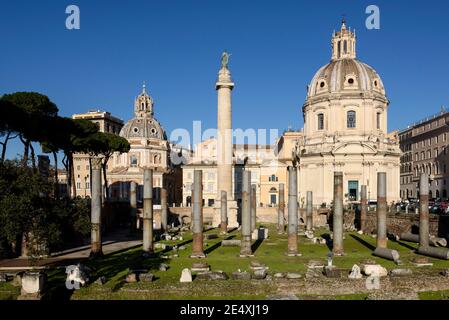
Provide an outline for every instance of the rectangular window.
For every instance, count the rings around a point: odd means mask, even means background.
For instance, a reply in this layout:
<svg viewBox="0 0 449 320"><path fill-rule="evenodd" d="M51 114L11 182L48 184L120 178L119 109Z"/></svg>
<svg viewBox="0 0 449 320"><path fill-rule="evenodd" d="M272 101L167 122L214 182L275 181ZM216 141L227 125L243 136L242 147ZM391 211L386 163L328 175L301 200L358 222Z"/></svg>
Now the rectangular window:
<svg viewBox="0 0 449 320"><path fill-rule="evenodd" d="M356 128L356 112L354 111L348 111L347 114L347 128Z"/></svg>
<svg viewBox="0 0 449 320"><path fill-rule="evenodd" d="M277 198L276 194L271 194L270 197L270 203L271 205L275 205L277 202Z"/></svg>
<svg viewBox="0 0 449 320"><path fill-rule="evenodd" d="M378 113L376 115L376 123L377 129L381 129L381 122L380 124L381 120L380 122L381 118L380 120L381 115L382 114Z"/></svg>
<svg viewBox="0 0 449 320"><path fill-rule="evenodd" d="M350 201L357 201L358 199L358 185L359 185L358 181L348 181L348 196Z"/></svg>
<svg viewBox="0 0 449 320"><path fill-rule="evenodd" d="M318 114L318 130L324 130L324 114Z"/></svg>

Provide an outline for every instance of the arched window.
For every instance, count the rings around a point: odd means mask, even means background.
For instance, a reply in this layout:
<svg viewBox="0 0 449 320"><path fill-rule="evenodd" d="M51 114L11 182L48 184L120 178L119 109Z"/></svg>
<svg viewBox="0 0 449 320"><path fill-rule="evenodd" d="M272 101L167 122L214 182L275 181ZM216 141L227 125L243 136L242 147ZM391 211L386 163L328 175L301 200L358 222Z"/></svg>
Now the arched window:
<svg viewBox="0 0 449 320"><path fill-rule="evenodd" d="M377 129L379 129L380 131L381 127L381 113L379 112L377 112L376 117L376 125Z"/></svg>
<svg viewBox="0 0 449 320"><path fill-rule="evenodd" d="M324 130L324 114L320 113L317 117L318 117L318 130Z"/></svg>
<svg viewBox="0 0 449 320"><path fill-rule="evenodd" d="M346 55L348 47L347 45L347 41L345 39L344 44L344 52Z"/></svg>
<svg viewBox="0 0 449 320"><path fill-rule="evenodd" d="M154 158L154 162L153 160L154 164L160 164L160 156L159 155L155 155Z"/></svg>
<svg viewBox="0 0 449 320"><path fill-rule="evenodd" d="M141 105L141 110L144 111L145 109L145 104L143 101Z"/></svg>
<svg viewBox="0 0 449 320"><path fill-rule="evenodd" d="M341 41L338 41L338 58L340 58L341 54Z"/></svg>
<svg viewBox="0 0 449 320"><path fill-rule="evenodd" d="M347 114L347 128L356 128L356 112L354 111L348 111Z"/></svg>

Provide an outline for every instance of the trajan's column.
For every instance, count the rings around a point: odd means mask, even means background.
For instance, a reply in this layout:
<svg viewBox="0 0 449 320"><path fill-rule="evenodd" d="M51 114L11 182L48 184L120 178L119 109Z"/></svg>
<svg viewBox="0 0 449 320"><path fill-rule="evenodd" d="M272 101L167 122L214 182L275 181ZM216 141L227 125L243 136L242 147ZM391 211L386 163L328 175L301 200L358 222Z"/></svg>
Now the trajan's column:
<svg viewBox="0 0 449 320"><path fill-rule="evenodd" d="M221 225L221 191L227 191L227 211L228 219L227 228L234 228L239 226L237 219L237 204L234 200L234 193L232 189L232 175L233 153L232 114L231 97L234 86L228 66L230 56L226 51L222 55L222 65L218 76L218 80L216 84L216 89L218 93L218 109L217 136L218 141L217 156L217 179L218 185L213 224L215 228Z"/></svg>

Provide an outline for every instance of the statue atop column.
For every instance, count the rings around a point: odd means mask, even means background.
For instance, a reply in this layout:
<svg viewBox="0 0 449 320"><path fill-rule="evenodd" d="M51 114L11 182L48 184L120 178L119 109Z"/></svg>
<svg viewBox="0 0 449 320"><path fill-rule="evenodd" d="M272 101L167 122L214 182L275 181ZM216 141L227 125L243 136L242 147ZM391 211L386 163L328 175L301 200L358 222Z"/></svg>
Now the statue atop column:
<svg viewBox="0 0 449 320"><path fill-rule="evenodd" d="M230 54L225 50L222 54L221 60L222 68L223 69L228 69L229 59L229 57L232 55Z"/></svg>

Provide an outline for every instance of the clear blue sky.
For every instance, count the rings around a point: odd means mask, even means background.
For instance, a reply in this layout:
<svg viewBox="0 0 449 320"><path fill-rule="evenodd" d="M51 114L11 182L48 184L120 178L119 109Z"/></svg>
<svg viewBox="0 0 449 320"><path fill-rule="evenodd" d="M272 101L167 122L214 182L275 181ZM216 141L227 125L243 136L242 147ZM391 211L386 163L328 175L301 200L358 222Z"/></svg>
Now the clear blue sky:
<svg viewBox="0 0 449 320"><path fill-rule="evenodd" d="M68 116L95 108L107 110L126 121L132 117L134 99L145 79L155 103L155 114L169 134L175 128L192 129L192 120L201 120L204 128L216 127L216 94L214 86L220 63L220 54L225 49L232 53L230 66L236 86L233 95L233 119L235 128L274 128L282 131L289 127L299 129L303 125L301 108L306 96L305 88L318 68L330 61L330 42L332 30L339 28L342 14L346 14L348 25L357 30L358 42L357 46L358 58L374 67L382 77L391 103L389 111L389 130L404 128L409 124L439 110L441 105L449 105L449 2L445 0L409 1L328 1L324 1L160 0L105 1L95 0L53 0L31 1L1 1L0 8L0 94L18 91L36 91L46 94L58 105L61 115ZM70 31L65 28L65 7L71 4L77 4L81 11L81 30ZM370 4L378 5L381 12L381 30L367 30L365 8ZM20 145L10 148L9 156L22 151Z"/></svg>

